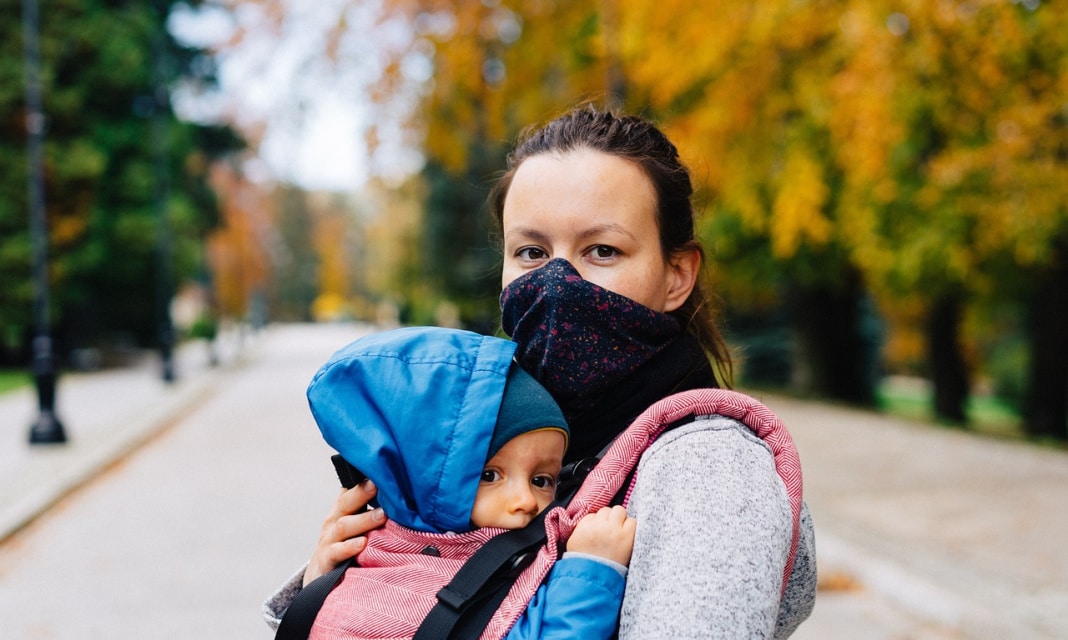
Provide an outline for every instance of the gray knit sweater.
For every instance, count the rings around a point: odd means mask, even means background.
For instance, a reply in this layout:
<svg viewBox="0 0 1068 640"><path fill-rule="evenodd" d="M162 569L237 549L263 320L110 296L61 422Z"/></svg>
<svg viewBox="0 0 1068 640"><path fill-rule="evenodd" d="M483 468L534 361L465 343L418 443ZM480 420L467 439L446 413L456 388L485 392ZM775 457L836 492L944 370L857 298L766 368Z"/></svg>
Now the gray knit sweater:
<svg viewBox="0 0 1068 640"><path fill-rule="evenodd" d="M792 528L791 513L786 491L776 472L771 449L740 422L722 416L705 417L666 433L647 450L641 460L629 510L639 522L621 616L620 638L787 638L811 612L815 601L816 575L813 527L806 507L802 507L799 547L786 592L782 595L782 569L789 553Z"/></svg>
<svg viewBox="0 0 1068 640"><path fill-rule="evenodd" d="M620 640L656 638L787 638L811 612L815 602L816 572L813 526L806 507L802 506L799 547L787 589L782 594L782 569L789 553L792 529L791 512L785 488L777 475L771 449L741 422L714 415L670 431L655 442L643 456L628 511L639 521L622 610ZM302 572L297 573L264 603L264 618L274 627L300 588Z"/></svg>

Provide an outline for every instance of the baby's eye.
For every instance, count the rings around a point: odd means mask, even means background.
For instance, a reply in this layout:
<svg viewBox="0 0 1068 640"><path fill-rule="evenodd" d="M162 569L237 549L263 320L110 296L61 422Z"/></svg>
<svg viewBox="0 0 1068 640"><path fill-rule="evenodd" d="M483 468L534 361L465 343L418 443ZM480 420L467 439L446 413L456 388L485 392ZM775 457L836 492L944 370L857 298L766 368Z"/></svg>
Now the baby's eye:
<svg viewBox="0 0 1068 640"><path fill-rule="evenodd" d="M531 482L535 487L540 488L551 488L555 486L555 478L551 476L537 476L532 478Z"/></svg>
<svg viewBox="0 0 1068 640"><path fill-rule="evenodd" d="M523 247L516 252L516 256L521 259L533 261L542 260L547 258L547 253L538 247Z"/></svg>
<svg viewBox="0 0 1068 640"><path fill-rule="evenodd" d="M482 473L480 478L481 482L493 482L499 480L500 474L496 470L490 469L485 469Z"/></svg>

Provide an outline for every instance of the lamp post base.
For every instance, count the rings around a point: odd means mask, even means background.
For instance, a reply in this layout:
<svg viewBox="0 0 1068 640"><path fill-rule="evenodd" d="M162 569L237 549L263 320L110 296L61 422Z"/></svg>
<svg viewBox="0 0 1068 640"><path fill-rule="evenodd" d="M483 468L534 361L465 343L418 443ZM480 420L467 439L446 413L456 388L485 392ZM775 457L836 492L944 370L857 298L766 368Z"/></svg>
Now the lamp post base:
<svg viewBox="0 0 1068 640"><path fill-rule="evenodd" d="M52 411L42 409L35 422L31 426L29 440L31 444L60 444L65 443L67 439L63 425L58 418Z"/></svg>
<svg viewBox="0 0 1068 640"><path fill-rule="evenodd" d="M38 397L38 405L39 413L37 418L31 426L29 440L30 444L59 444L66 443L67 439L63 425L56 414L55 403L57 376L49 342L47 338L37 339L38 355L34 362L34 376Z"/></svg>

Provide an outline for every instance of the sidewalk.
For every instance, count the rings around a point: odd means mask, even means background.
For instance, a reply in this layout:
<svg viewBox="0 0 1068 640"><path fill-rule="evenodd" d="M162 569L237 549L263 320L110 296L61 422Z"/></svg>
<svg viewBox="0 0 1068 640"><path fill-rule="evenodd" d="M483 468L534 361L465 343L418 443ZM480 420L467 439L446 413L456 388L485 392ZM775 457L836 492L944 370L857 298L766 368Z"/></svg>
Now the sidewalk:
<svg viewBox="0 0 1068 640"><path fill-rule="evenodd" d="M757 396L786 422L798 445L804 470L805 495L814 518L821 585L814 614L794 635L798 640L847 638L1036 639L1068 638L1068 555L1062 543L1068 531L1068 452L981 437L954 430L934 428L852 409L776 396ZM225 373L241 367L242 376L230 376L231 395L264 404L252 390L281 388L273 378L244 380L260 363L260 376L269 376L275 364L260 361L269 344L301 345L299 354L275 354L274 359L300 380L311 373L291 371L297 363L309 368L326 355L306 353L309 340L239 340L233 334L220 342L221 365L211 369L203 343L186 344L177 354L178 381L169 386L160 380L154 356L135 368L61 377L55 406L71 442L55 447L29 447L28 426L37 413L33 389L0 396L0 542L72 490L166 428L225 397ZM293 439L289 426L274 426L280 435L245 457L268 470L279 466L277 443ZM268 528L273 539L291 533L299 550L314 536L295 526ZM214 456L230 455L221 444L218 451L196 446L202 467L215 469ZM233 431L269 433L266 417ZM204 470L202 479L218 499L220 481ZM251 472L259 492L269 470ZM293 490L290 501L305 500L315 492ZM199 504L208 489L201 488L190 504ZM342 338L331 334L325 344L341 344ZM212 416L211 427L230 418ZM321 516L315 503L309 523ZM285 556L278 577L290 568ZM299 392L302 382L285 383ZM286 331L323 331L312 327Z"/></svg>
<svg viewBox="0 0 1068 640"><path fill-rule="evenodd" d="M221 334L216 341L217 366L211 367L207 343L198 341L182 344L174 351L176 380L168 384L162 380L158 353L146 352L136 366L88 373L62 373L59 379L55 404L56 413L64 426L68 442L60 445L29 445L28 440L30 426L38 414L36 390L32 386L0 395L0 543L46 510L61 498L151 438L209 395L220 372L239 365L255 346L255 336L247 331L235 330Z"/></svg>
<svg viewBox="0 0 1068 640"><path fill-rule="evenodd" d="M761 398L788 425L800 452L804 473L804 492L816 526L816 540L821 584L837 583L840 593L875 594L928 625L922 635L908 634L894 637L1013 639L1068 638L1068 555L1063 542L1068 532L1068 451L988 438L956 430L928 426L847 408L778 397ZM813 623L824 605L835 602L836 592L830 589L819 592ZM826 639L832 635L816 633L804 624L797 636Z"/></svg>

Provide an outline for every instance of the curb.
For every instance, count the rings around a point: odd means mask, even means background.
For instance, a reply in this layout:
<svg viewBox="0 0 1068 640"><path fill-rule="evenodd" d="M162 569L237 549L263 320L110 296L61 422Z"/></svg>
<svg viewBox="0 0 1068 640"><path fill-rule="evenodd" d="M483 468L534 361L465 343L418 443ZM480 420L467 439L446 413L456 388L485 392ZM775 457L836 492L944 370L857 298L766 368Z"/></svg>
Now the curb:
<svg viewBox="0 0 1068 640"><path fill-rule="evenodd" d="M198 369L169 386L159 398L155 398L131 417L126 417L78 438L75 443L36 446L11 476L11 481L0 484L0 544L4 543L66 497L165 431L185 414L209 399L217 391L220 381L229 372L244 365L251 355L247 350L232 360L211 368Z"/></svg>

